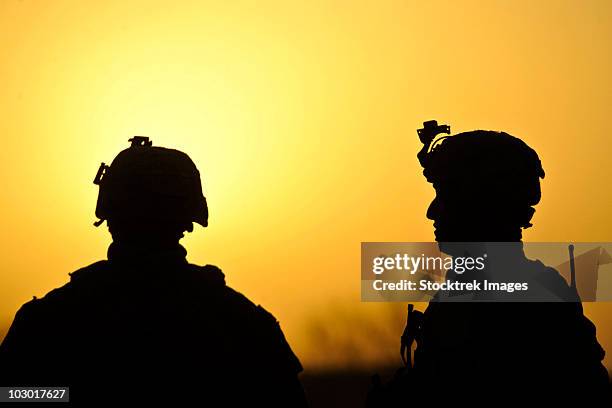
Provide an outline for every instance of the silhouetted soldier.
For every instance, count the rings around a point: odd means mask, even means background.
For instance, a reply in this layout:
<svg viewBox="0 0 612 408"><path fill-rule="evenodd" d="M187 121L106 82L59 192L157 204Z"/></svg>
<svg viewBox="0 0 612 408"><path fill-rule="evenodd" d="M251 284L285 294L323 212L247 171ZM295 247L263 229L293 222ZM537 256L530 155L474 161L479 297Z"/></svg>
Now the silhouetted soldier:
<svg viewBox="0 0 612 408"><path fill-rule="evenodd" d="M109 167L102 164L94 182L100 185L96 214L100 220L97 225L106 220L113 239L108 251L108 260L98 262L72 273L68 284L24 305L19 311L0 349L0 385L69 386L71 401L172 400L193 399L216 406L231 406L246 402L255 406L306 406L305 397L297 375L303 368L287 343L276 319L269 313L226 285L223 272L213 265L199 266L186 262L186 250L178 243L185 231L193 231L193 221L205 227L208 223L208 209L202 191L199 173L191 159L180 151L152 146L148 138L134 137L130 148L121 152Z"/></svg>
<svg viewBox="0 0 612 408"><path fill-rule="evenodd" d="M595 327L585 316L576 293L555 270L525 257L521 243L522 229L528 228L541 194L539 180L544 174L538 155L521 140L505 133L479 130L442 138L429 150L436 133L449 133L448 127L436 127L436 122L430 122L418 132L425 146L418 156L427 179L434 187L436 195L427 212L427 217L434 221L435 235L442 251L455 256L488 254L487 264L495 264L495 268L487 267L483 273L458 274L451 270L447 273L446 280L477 280L527 282L534 291L514 293L498 298L488 293L468 293L470 302L456 303L438 293L430 303L424 314L417 314L419 333L404 333L405 339L418 341L414 366L399 371L394 380L384 388L380 386L370 396L370 406L398 406L409 402L487 403L492 404L513 401L527 404L535 402L557 403L577 400L601 403L609 398L608 374L602 363L604 351L597 341ZM490 245L485 242L505 242L510 244ZM402 352L410 347L403 343Z"/></svg>

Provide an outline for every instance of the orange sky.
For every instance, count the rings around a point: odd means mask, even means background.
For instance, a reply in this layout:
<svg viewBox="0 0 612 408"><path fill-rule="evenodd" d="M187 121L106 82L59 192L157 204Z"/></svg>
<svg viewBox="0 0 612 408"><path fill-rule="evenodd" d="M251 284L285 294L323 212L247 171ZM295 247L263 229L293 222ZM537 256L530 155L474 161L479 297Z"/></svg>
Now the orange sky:
<svg viewBox="0 0 612 408"><path fill-rule="evenodd" d="M192 262L219 264L231 285L274 312L307 367L318 363L312 349L312 321L333 322L338 309L361 315L379 314L382 306L359 304L359 250L361 241L432 241L432 224L424 216L433 191L423 178L415 156L419 146L415 131L422 121L434 118L450 124L454 132L477 128L503 130L522 138L539 152L547 175L543 185L543 199L525 239L535 241L612 241L612 192L607 182L612 169L609 144L612 58L610 51L612 3L608 1L263 1L13 1L0 1L0 133L3 137L0 152L0 225L2 230L0 265L0 327L3 333L20 304L66 282L68 272L103 258L110 240L106 229L92 227L97 189L91 182L100 162L111 160L132 135L149 135L155 144L186 150L200 167L211 214L209 229L197 228L184 242ZM599 326L599 339L612 351L612 305L587 305L586 310Z"/></svg>

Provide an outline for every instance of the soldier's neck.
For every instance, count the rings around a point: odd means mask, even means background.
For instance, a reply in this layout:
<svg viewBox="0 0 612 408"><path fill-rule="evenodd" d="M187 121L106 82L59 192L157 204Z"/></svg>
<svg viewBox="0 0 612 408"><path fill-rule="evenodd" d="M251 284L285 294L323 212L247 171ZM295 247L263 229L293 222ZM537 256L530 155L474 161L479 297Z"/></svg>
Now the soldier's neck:
<svg viewBox="0 0 612 408"><path fill-rule="evenodd" d="M155 251L160 250L173 249L181 246L178 239L159 239L148 237L140 237L142 238L124 239L113 239L113 244L117 247L128 249L128 248L136 250L144 250Z"/></svg>
<svg viewBox="0 0 612 408"><path fill-rule="evenodd" d="M519 226L519 228L510 228L506 229L498 228L494 228L480 231L477 233L470 234L470 239L463 240L466 242L522 242L522 230Z"/></svg>
<svg viewBox="0 0 612 408"><path fill-rule="evenodd" d="M114 240L109 247L107 254L109 260L147 262L155 262L162 259L172 261L185 262L185 258L187 253L177 240L152 240Z"/></svg>

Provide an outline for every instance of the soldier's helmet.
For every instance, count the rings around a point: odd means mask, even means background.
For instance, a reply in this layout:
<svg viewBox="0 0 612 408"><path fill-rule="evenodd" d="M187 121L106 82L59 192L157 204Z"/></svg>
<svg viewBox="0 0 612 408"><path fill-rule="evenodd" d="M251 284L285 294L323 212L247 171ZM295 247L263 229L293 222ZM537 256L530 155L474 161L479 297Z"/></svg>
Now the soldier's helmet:
<svg viewBox="0 0 612 408"><path fill-rule="evenodd" d="M206 200L203 194L199 171L187 154L177 150L154 146L148 137L136 136L130 140L131 146L119 153L109 166L102 163L93 182L99 186L99 192L95 214L100 219L95 223L96 227L106 220L119 220L136 219L153 222L158 221L187 223L196 222L204 227L208 226L208 209Z"/></svg>
<svg viewBox="0 0 612 408"><path fill-rule="evenodd" d="M544 178L545 174L537 153L520 139L504 132L477 130L434 139L440 133L450 133L450 127L437 125L436 121L424 122L425 127L418 132L424 146L418 157L424 169L423 173L429 183L450 186L457 191L463 190L464 199L485 200L493 205L498 204L506 207L521 208L530 215L534 213L533 207L541 200L540 178ZM527 221L521 227L527 228L532 225ZM530 220L529 215L525 220Z"/></svg>

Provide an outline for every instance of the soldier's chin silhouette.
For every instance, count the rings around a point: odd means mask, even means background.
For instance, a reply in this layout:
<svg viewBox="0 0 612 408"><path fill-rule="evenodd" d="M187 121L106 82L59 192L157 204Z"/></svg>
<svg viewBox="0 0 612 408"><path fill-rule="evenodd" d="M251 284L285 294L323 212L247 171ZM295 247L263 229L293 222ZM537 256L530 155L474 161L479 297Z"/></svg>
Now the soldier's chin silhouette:
<svg viewBox="0 0 612 408"><path fill-rule="evenodd" d="M437 195L430 205L427 212L427 218L434 221L434 233L436 240L441 243L448 242L513 242L520 241L522 236L521 230L524 223L529 222L531 217L527 218L525 214L505 206L501 203L491 202L482 192L482 186L475 184L472 189L465 188L460 195L453 195L452 187L441 185L435 186Z"/></svg>
<svg viewBox="0 0 612 408"><path fill-rule="evenodd" d="M70 386L70 402L92 405L100 402L117 404L143 402L167 405L188 400L206 406L306 406L306 399L298 377L302 367L286 340L274 316L225 284L225 276L217 266L190 264L186 258L187 252L179 243L185 232L191 232L195 222L205 228L208 224L208 206L202 191L200 175L195 165L185 153L155 146L146 137L133 137L131 147L121 152L109 167L102 163L94 180L100 187L96 211L96 227L107 221L113 241L108 249L107 258L72 273L68 284L26 304L19 310L9 331L0 348L0 386Z"/></svg>
<svg viewBox="0 0 612 408"><path fill-rule="evenodd" d="M504 248L511 250L518 246L509 243L521 243L523 226L529 225L535 210L529 206L512 206L501 198L488 193L486 185L466 182L462 186L460 191L456 191L456 186L443 183L434 183L436 194L427 211L427 218L433 221L434 235L441 251L447 254L455 256L463 256L467 254L477 256L487 253L487 243L507 243Z"/></svg>

